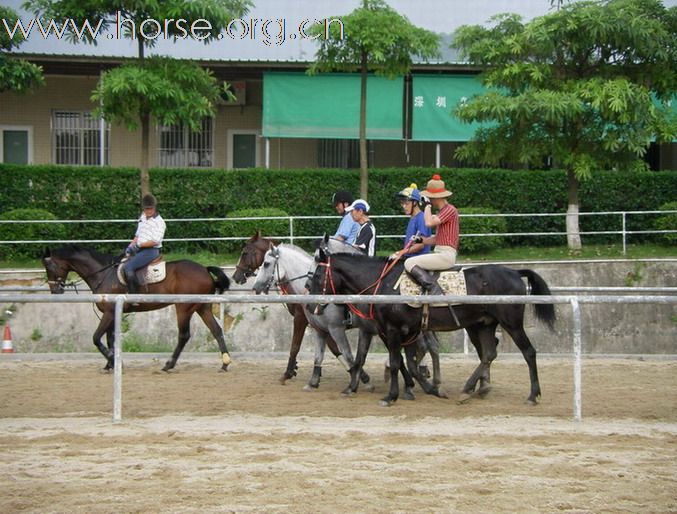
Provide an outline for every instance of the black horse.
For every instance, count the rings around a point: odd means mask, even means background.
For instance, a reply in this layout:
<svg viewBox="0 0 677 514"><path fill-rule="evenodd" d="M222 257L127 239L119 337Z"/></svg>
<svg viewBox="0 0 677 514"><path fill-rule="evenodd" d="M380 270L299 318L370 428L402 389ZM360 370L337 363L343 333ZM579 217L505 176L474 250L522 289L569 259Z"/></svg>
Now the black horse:
<svg viewBox="0 0 677 514"><path fill-rule="evenodd" d="M69 245L54 250L46 249L42 259L47 275L50 291L54 294L63 294L68 274L71 270L79 275L95 294L119 294L126 293L126 287L120 283L117 277L116 269L119 264L119 257L103 254L91 249L74 245ZM219 267L206 267L189 260L166 262L166 278L160 282L141 287L142 291L151 294L196 294L200 295L221 293L229 288L230 280ZM222 369L226 371L231 359L228 353L222 329L214 317L211 304L201 303L175 303L178 329L178 342L170 360L163 367L164 372L174 368L179 357L190 337L190 320L194 312L198 313L217 341L222 355ZM115 309L114 303L101 302L96 304L103 315L93 337L93 343L107 360L106 370L112 369L114 364L114 354L113 350ZM137 304L125 303L123 312L135 312L155 310L171 305L171 303L141 303ZM107 337L107 349L101 341L104 333Z"/></svg>
<svg viewBox="0 0 677 514"><path fill-rule="evenodd" d="M541 394L536 361L536 352L524 330L524 304L465 304L452 307L430 307L428 329L436 331L451 331L465 328L476 349L481 362L466 383L462 391L461 401L467 401L474 392L479 380L480 386L476 394L485 395L490 389L490 367L497 354L496 349L498 342L495 332L498 325L512 337L528 364L531 384L527 402L535 405ZM374 258L358 255L338 254L330 255L321 249L318 258L319 264L309 283L311 294L399 294L399 288L394 287L403 270L403 265L400 261L384 273L390 262L383 258ZM401 361L401 348L405 349L408 369L425 390L430 386L414 364L414 345L409 344L421 331L423 309L401 304L373 304L373 313L389 351L391 380L389 394L382 399L383 404L390 405L397 400L399 394L397 376ZM464 269L468 295L526 295L527 291L522 277L527 278L532 295L549 295L550 291L545 281L535 272L527 269L515 270L497 265L483 265ZM556 318L553 304L535 304L536 317L552 328Z"/></svg>

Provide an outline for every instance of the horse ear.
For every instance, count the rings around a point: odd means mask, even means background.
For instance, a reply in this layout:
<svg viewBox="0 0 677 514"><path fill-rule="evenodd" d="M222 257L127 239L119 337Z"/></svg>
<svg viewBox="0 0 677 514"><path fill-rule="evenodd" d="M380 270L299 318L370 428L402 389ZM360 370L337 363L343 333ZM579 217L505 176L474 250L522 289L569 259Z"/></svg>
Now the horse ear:
<svg viewBox="0 0 677 514"><path fill-rule="evenodd" d="M43 258L47 258L51 257L51 252L49 248L50 247L45 247L43 255Z"/></svg>
<svg viewBox="0 0 677 514"><path fill-rule="evenodd" d="M251 240L254 241L255 241L261 238L260 230L258 228L257 230L253 236L252 236Z"/></svg>
<svg viewBox="0 0 677 514"><path fill-rule="evenodd" d="M329 239L329 234L325 232L323 238L323 240L325 244L328 243Z"/></svg>
<svg viewBox="0 0 677 514"><path fill-rule="evenodd" d="M328 258L328 254L327 254L322 246L321 245L318 249L317 254L317 262L327 262Z"/></svg>

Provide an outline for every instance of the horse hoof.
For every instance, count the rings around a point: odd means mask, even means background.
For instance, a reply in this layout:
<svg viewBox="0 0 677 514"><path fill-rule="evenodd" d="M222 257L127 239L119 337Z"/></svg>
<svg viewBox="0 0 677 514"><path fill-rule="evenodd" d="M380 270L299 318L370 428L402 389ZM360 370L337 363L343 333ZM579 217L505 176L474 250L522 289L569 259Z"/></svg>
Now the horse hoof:
<svg viewBox="0 0 677 514"><path fill-rule="evenodd" d="M232 361L232 360L229 354L227 352L222 354L222 362L224 366L228 366Z"/></svg>
<svg viewBox="0 0 677 514"><path fill-rule="evenodd" d="M286 380L289 378L285 375L284 375L279 378L280 385L286 385Z"/></svg>
<svg viewBox="0 0 677 514"><path fill-rule="evenodd" d="M318 389L319 385L313 386L315 385L307 384L303 387L303 391L310 392L314 391Z"/></svg>
<svg viewBox="0 0 677 514"><path fill-rule="evenodd" d="M379 406L384 407L388 407L392 406L392 402L389 400L383 399L379 401Z"/></svg>
<svg viewBox="0 0 677 514"><path fill-rule="evenodd" d="M355 396L356 392L351 390L349 387L341 392L341 396L346 397L350 397Z"/></svg>
<svg viewBox="0 0 677 514"><path fill-rule="evenodd" d="M471 400L472 396L471 394L464 392L460 394L458 399L457 402L459 405L468 403Z"/></svg>
<svg viewBox="0 0 677 514"><path fill-rule="evenodd" d="M405 392L402 396L403 400L405 400L412 401L416 399L415 395L411 392Z"/></svg>
<svg viewBox="0 0 677 514"><path fill-rule="evenodd" d="M526 399L524 403L527 405L535 406L538 405L538 401L536 399L532 399L528 398L529 399Z"/></svg>
<svg viewBox="0 0 677 514"><path fill-rule="evenodd" d="M480 388L476 393L480 398L484 398L492 389L492 385L488 385Z"/></svg>
<svg viewBox="0 0 677 514"><path fill-rule="evenodd" d="M445 390L441 389L438 389L437 392L437 396L440 398L447 399L449 398L448 394Z"/></svg>
<svg viewBox="0 0 677 514"><path fill-rule="evenodd" d="M375 390L375 386L371 383L367 383L362 386L364 391L371 393L373 393Z"/></svg>
<svg viewBox="0 0 677 514"><path fill-rule="evenodd" d="M228 370L228 364L226 364L224 363L220 369L220 371L227 372Z"/></svg>

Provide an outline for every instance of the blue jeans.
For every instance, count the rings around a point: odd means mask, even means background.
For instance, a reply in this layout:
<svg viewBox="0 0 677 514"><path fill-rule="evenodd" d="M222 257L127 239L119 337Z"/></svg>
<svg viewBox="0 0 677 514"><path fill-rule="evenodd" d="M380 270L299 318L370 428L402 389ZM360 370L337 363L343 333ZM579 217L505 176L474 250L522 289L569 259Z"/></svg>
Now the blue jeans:
<svg viewBox="0 0 677 514"><path fill-rule="evenodd" d="M125 275L128 277L133 276L137 270L147 265L160 255L160 250L157 248L143 248L135 255L130 258L125 265Z"/></svg>

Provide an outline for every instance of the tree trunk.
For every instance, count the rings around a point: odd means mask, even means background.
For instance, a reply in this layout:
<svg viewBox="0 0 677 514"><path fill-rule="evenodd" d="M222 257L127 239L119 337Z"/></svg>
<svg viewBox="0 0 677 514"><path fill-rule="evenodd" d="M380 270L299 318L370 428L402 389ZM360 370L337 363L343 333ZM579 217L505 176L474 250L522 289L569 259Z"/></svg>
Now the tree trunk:
<svg viewBox="0 0 677 514"><path fill-rule="evenodd" d="M578 193L580 183L573 170L567 170L568 208L567 207L566 226L568 249L577 251L582 248L579 225L579 204Z"/></svg>
<svg viewBox="0 0 677 514"><path fill-rule="evenodd" d="M140 176L141 196L143 196L150 193L149 162L149 149L150 127L150 114L147 112L141 114L141 155Z"/></svg>
<svg viewBox="0 0 677 514"><path fill-rule="evenodd" d="M361 71L360 117L359 128L360 173L360 197L367 200L368 194L368 161L366 133L367 97L367 54L363 50L362 54Z"/></svg>
<svg viewBox="0 0 677 514"><path fill-rule="evenodd" d="M141 153L140 174L140 178L141 198L152 191L150 189L149 166L149 150L150 128L150 113L145 110L140 114L141 122ZM141 65L143 65L145 60L144 47L144 39L139 34L138 41L138 54Z"/></svg>

